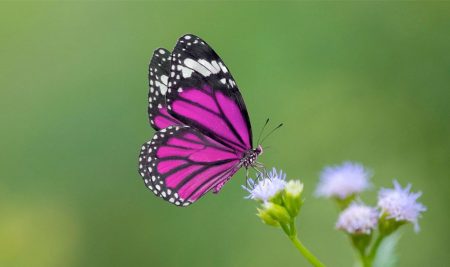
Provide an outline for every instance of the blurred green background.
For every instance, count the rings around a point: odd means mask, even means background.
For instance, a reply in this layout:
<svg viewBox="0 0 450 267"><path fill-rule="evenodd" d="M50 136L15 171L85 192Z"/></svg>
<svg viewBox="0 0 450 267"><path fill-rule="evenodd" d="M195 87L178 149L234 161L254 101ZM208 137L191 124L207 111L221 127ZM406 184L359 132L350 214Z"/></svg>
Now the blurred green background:
<svg viewBox="0 0 450 267"><path fill-rule="evenodd" d="M137 170L137 158L141 144L152 136L146 113L147 65L153 50L160 46L172 49L178 37L185 33L195 33L209 42L222 57L234 75L246 102L255 132L261 127L266 117L286 125L265 143L272 147L260 158L266 165L281 168L292 178L301 178L305 184L306 203L298 223L301 239L329 266L352 266L353 253L344 234L333 229L338 212L333 203L313 196L319 173L323 166L349 160L359 161L374 170L374 186L390 186L393 178L424 192L421 200L429 209L420 222L422 231L415 235L411 226L404 227L399 250L400 266L449 266L449 227L450 71L450 3L325 2L243 3L172 2L168 3L91 3L87 2L45 3L0 3L0 150L0 266L162 266L309 266L279 230L263 225L255 215L255 204L242 198L247 194L239 187L245 181L243 172L238 173L219 195L208 195L198 203L186 209L174 207L157 198L145 188ZM368 203L375 204L375 189L363 196Z"/></svg>

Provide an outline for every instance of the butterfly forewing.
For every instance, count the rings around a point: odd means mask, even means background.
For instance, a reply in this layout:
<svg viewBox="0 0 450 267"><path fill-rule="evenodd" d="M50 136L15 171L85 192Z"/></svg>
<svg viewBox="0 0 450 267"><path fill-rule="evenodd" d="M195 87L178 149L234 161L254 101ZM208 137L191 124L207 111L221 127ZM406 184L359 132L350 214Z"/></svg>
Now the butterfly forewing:
<svg viewBox="0 0 450 267"><path fill-rule="evenodd" d="M207 43L195 35L188 34L180 38L172 53L167 95L167 102L169 113L183 123L196 128L206 135L235 151L243 152L252 148L252 136L249 118L244 102L234 80L229 71L221 59Z"/></svg>
<svg viewBox="0 0 450 267"><path fill-rule="evenodd" d="M154 51L149 67L148 77L149 79L148 104L148 113L150 124L156 131L167 127L171 125L177 125L181 123L167 112L166 95L168 87L168 81L170 74L170 52L163 48L159 48Z"/></svg>
<svg viewBox="0 0 450 267"><path fill-rule="evenodd" d="M194 202L210 190L226 182L240 167L240 161L242 155L216 141L197 130L188 126L171 126L157 132L151 140L143 145L139 159L139 171L146 185L153 193L178 206L186 206Z"/></svg>

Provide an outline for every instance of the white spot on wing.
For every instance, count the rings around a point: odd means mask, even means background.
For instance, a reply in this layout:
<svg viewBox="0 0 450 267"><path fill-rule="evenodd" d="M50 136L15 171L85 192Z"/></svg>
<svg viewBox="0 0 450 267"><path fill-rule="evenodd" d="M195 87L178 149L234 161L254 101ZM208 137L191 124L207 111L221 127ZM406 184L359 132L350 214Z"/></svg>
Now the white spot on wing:
<svg viewBox="0 0 450 267"><path fill-rule="evenodd" d="M177 66L177 67L182 73L183 78L187 78L191 77L191 76L193 72L194 71L190 69L180 65Z"/></svg>
<svg viewBox="0 0 450 267"><path fill-rule="evenodd" d="M164 75L161 75L160 79L162 82L163 83L167 85L168 80L168 76Z"/></svg>
<svg viewBox="0 0 450 267"><path fill-rule="evenodd" d="M227 68L221 63L223 62L220 62L218 63L223 72L226 73L228 72Z"/></svg>
<svg viewBox="0 0 450 267"><path fill-rule="evenodd" d="M211 63L214 67L215 69L220 70L220 66L218 64L214 59Z"/></svg>
<svg viewBox="0 0 450 267"><path fill-rule="evenodd" d="M204 66L198 62L193 60L193 59L188 58L184 60L183 64L189 68L196 71L197 72L206 77L210 75L211 75L211 71L210 71Z"/></svg>
<svg viewBox="0 0 450 267"><path fill-rule="evenodd" d="M165 94L167 91L167 86L165 84L161 83L158 81L154 82L156 83L156 86L160 88L160 91L162 95L166 95Z"/></svg>
<svg viewBox="0 0 450 267"><path fill-rule="evenodd" d="M207 68L211 73L216 74L220 71L220 67L218 65L217 68L212 64L212 62L210 63L207 61L203 59L199 59L201 60L198 60L198 62ZM217 66L217 63L216 64Z"/></svg>

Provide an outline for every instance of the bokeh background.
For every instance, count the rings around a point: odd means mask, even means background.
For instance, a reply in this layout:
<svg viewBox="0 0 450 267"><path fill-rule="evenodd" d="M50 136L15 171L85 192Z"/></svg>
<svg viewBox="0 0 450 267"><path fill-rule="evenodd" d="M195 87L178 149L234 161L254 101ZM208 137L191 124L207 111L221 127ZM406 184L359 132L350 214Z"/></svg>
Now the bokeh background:
<svg viewBox="0 0 450 267"><path fill-rule="evenodd" d="M275 123L284 122L285 127L273 135L266 144L272 147L260 158L266 165L281 168L292 178L301 178L305 184L306 203L298 223L301 239L329 266L351 266L354 255L344 234L333 229L338 211L333 203L313 196L319 173L324 166L350 160L361 162L374 171L374 189L363 196L364 200L374 205L378 186L391 186L392 179L396 178L404 185L411 181L414 190L423 190L422 202L429 208L420 222L422 231L415 235L411 226L405 226L399 248L400 266L449 266L449 227L450 71L450 4L443 2L329 2L241 3L173 2L163 3L91 2L39 3L0 3L0 158L0 266L59 266L307 266L307 262L301 257L279 230L263 225L255 215L255 203L242 199L246 194L239 186L244 183L244 172L238 173L219 195L208 195L198 203L186 209L174 207L157 198L145 188L137 170L137 157L141 144L152 136L146 113L147 65L153 50L160 46L171 49L178 37L185 33L195 33L209 42L222 57L231 70L243 94L256 133L268 116Z"/></svg>

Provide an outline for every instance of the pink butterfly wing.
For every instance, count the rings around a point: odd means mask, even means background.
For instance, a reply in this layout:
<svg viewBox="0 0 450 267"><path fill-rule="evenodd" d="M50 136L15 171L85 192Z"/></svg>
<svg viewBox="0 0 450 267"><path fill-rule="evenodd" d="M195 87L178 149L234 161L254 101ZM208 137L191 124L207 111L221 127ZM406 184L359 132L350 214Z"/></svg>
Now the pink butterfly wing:
<svg viewBox="0 0 450 267"><path fill-rule="evenodd" d="M147 187L156 195L178 206L186 206L194 202L206 193L217 186L222 184L229 180L234 173L241 167L240 162L242 155L189 126L169 126L168 128L161 130L154 135L153 139L142 146L141 153L139 159L139 171Z"/></svg>

